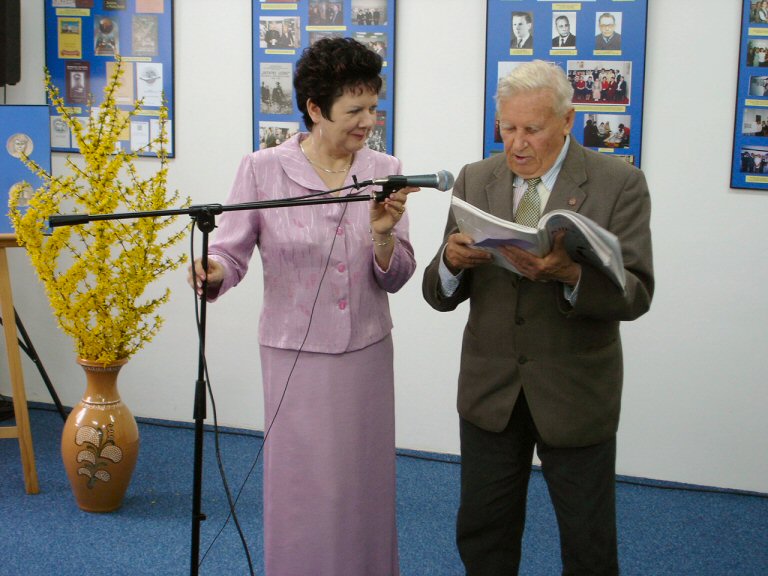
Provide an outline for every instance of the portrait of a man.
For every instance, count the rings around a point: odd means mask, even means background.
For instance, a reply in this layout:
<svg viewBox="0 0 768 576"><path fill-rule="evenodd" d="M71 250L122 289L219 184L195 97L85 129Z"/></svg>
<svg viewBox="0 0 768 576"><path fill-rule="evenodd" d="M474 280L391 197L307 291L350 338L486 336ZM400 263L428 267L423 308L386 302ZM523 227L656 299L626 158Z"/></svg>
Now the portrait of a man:
<svg viewBox="0 0 768 576"><path fill-rule="evenodd" d="M552 48L574 48L576 45L575 26L572 30L571 19L568 14L562 13L553 13L554 22L554 26L556 33L552 40Z"/></svg>
<svg viewBox="0 0 768 576"><path fill-rule="evenodd" d="M529 12L512 12L512 34L511 49L533 49L533 15Z"/></svg>
<svg viewBox="0 0 768 576"><path fill-rule="evenodd" d="M621 50L621 35L618 31L617 20L615 13L604 12L598 16L598 26L599 32L595 38L595 50Z"/></svg>

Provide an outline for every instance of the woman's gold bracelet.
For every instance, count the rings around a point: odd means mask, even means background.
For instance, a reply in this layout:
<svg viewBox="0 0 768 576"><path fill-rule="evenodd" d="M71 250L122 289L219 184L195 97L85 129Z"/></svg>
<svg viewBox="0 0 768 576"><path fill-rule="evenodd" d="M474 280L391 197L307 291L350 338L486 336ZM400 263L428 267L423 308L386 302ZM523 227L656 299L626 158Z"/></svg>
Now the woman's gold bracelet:
<svg viewBox="0 0 768 576"><path fill-rule="evenodd" d="M387 238L383 241L377 241L374 237L372 233L371 238L371 239L375 246L384 247L382 246L387 246L392 240L394 236L394 234L391 230L388 234Z"/></svg>

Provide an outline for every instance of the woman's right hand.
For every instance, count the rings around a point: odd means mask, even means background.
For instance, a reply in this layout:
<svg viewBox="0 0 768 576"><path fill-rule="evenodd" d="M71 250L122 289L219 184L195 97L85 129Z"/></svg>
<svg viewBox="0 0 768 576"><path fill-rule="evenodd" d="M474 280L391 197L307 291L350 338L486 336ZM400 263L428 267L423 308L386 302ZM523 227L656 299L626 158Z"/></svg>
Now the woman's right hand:
<svg viewBox="0 0 768 576"><path fill-rule="evenodd" d="M187 279L188 283L196 292L200 296L202 296L202 284L206 277L206 272L203 267L202 258L197 258L194 263L194 275L193 272L193 266L189 266ZM224 276L224 267L217 261L209 258L207 261L207 284L208 288L217 287L223 282Z"/></svg>

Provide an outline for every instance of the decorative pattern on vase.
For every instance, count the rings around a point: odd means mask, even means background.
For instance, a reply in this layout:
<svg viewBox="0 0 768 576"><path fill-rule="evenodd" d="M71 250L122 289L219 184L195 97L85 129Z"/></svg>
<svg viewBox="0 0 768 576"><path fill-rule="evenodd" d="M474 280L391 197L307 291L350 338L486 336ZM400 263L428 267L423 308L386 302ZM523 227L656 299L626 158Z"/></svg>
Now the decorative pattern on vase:
<svg viewBox="0 0 768 576"><path fill-rule="evenodd" d="M85 369L87 386L82 399L72 410L64 427L61 444L63 463L78 505L81 509L91 512L109 512L120 507L129 484L138 457L139 437L136 421L127 406L123 403L117 390L117 375L125 360L106 365L79 359L78 363Z"/></svg>
<svg viewBox="0 0 768 576"><path fill-rule="evenodd" d="M110 424L106 436L102 429L96 429L89 426L84 426L77 430L75 442L78 446L85 445L85 449L77 453L77 462L83 465L77 471L78 475L84 475L89 477L87 484L88 489L93 488L97 481L108 482L112 479L107 469L109 462L118 463L123 459L123 452L114 442L112 438L114 434L114 426Z"/></svg>

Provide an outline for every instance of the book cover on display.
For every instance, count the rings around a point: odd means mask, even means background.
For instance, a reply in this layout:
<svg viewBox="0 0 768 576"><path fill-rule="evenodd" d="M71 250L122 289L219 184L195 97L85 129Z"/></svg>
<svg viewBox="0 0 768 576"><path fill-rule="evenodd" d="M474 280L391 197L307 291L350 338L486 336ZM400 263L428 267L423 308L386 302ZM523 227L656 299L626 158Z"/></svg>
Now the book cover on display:
<svg viewBox="0 0 768 576"><path fill-rule="evenodd" d="M80 59L83 57L82 44L82 23L80 18L60 17L57 22L58 36L57 34L58 52L58 57L62 59Z"/></svg>
<svg viewBox="0 0 768 576"><path fill-rule="evenodd" d="M381 152L386 152L386 138L387 116L387 111L377 110L377 114L376 123L367 141L367 146L372 149Z"/></svg>
<svg viewBox="0 0 768 576"><path fill-rule="evenodd" d="M136 13L153 13L162 14L165 12L164 7L164 0L136 0Z"/></svg>
<svg viewBox="0 0 768 576"><path fill-rule="evenodd" d="M122 62L122 68L123 74L120 86L115 93L116 102L121 105L132 106L135 100L134 93L134 70L132 62ZM111 78L114 74L114 69L117 64L114 62L107 62L106 65L107 76Z"/></svg>
<svg viewBox="0 0 768 576"><path fill-rule="evenodd" d="M292 63L285 63L269 62L260 64L260 111L264 114L291 114L293 110L292 71Z"/></svg>
<svg viewBox="0 0 768 576"><path fill-rule="evenodd" d="M138 56L158 56L158 17L154 15L138 14L133 16L132 21L132 54Z"/></svg>
<svg viewBox="0 0 768 576"><path fill-rule="evenodd" d="M114 20L105 16L94 21L94 54L98 56L114 56L119 53L120 49L119 42L119 30L118 23Z"/></svg>
<svg viewBox="0 0 768 576"><path fill-rule="evenodd" d="M90 91L90 63L86 61L78 60L65 62L65 77L66 81L65 98L65 102L69 104L86 105Z"/></svg>
<svg viewBox="0 0 768 576"><path fill-rule="evenodd" d="M50 116L50 145L54 148L71 148L70 132L70 128L61 116Z"/></svg>
<svg viewBox="0 0 768 576"><path fill-rule="evenodd" d="M150 63L136 62L137 89L137 99L143 99L144 106L153 106L158 107L162 105L163 87L163 65L160 63Z"/></svg>

